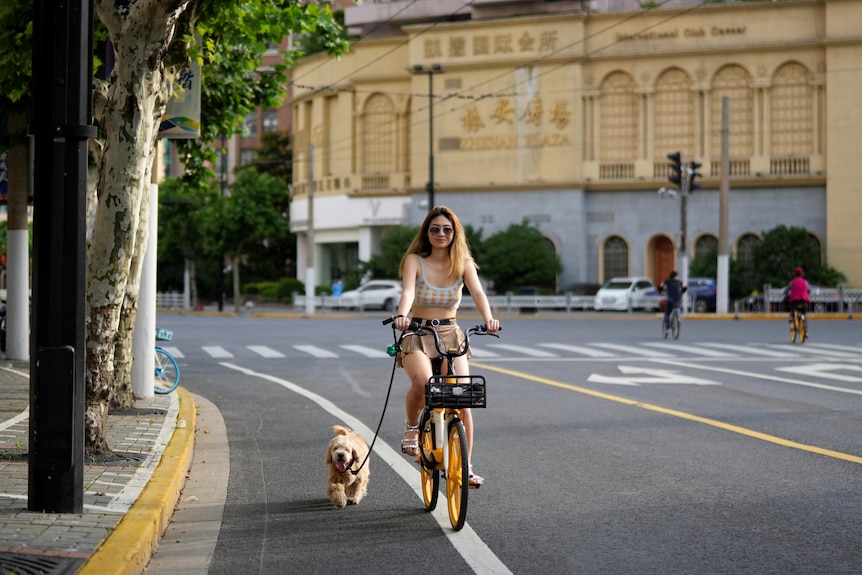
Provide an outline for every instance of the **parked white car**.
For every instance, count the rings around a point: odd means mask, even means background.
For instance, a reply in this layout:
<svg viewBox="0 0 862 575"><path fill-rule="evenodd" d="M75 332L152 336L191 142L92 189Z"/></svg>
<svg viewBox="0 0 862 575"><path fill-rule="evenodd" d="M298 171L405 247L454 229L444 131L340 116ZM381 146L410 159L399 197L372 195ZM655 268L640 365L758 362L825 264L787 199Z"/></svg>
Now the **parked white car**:
<svg viewBox="0 0 862 575"><path fill-rule="evenodd" d="M651 278L643 277L615 277L604 284L597 292L594 299L594 310L613 310L624 311L630 308L635 309L643 307L639 300L651 290L656 290Z"/></svg>
<svg viewBox="0 0 862 575"><path fill-rule="evenodd" d="M402 291L401 281L395 280L371 280L362 285L358 289L344 292L337 300L337 307L344 308L381 309L387 311L394 311L399 303Z"/></svg>

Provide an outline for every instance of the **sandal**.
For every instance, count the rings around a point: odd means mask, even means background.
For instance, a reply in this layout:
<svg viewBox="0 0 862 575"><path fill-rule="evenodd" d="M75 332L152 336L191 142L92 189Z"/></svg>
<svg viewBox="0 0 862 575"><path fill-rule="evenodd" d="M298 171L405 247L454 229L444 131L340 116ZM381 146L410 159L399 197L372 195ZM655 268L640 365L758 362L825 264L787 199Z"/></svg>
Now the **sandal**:
<svg viewBox="0 0 862 575"><path fill-rule="evenodd" d="M405 424L405 436L401 441L401 451L410 456L419 456L419 449L418 436L419 430L418 426L412 426L408 424ZM411 438L405 437L409 433L416 433L415 437Z"/></svg>
<svg viewBox="0 0 862 575"><path fill-rule="evenodd" d="M474 488L478 488L484 484L484 478L473 473L472 466L469 466L469 479L468 483L469 487Z"/></svg>

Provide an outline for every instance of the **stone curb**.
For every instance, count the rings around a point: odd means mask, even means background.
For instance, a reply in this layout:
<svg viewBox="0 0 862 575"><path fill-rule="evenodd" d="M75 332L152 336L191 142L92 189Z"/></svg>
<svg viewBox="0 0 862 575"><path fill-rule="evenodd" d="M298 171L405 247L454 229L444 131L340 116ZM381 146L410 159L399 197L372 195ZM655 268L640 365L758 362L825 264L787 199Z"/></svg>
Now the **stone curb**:
<svg viewBox="0 0 862 575"><path fill-rule="evenodd" d="M114 530L102 543L78 572L82 575L101 575L105 573L138 575L144 572L169 522L179 498L192 461L194 446L196 415L194 396L184 388L178 386L177 391L180 402L176 428L152 476L133 505Z"/></svg>

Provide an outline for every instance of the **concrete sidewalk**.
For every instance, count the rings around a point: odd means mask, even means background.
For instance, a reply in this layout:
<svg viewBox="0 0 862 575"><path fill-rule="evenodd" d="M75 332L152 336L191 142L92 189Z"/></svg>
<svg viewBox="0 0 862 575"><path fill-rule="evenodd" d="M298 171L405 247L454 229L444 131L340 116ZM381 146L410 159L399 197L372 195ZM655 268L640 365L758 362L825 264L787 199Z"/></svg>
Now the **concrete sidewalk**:
<svg viewBox="0 0 862 575"><path fill-rule="evenodd" d="M182 388L173 393L137 401L133 410L108 415L107 442L117 456L103 462L96 461L84 466L84 511L80 514L59 514L28 511L29 367L28 362L4 362L0 367L0 573L102 574L142 573L172 516L192 460L196 418L194 397Z"/></svg>

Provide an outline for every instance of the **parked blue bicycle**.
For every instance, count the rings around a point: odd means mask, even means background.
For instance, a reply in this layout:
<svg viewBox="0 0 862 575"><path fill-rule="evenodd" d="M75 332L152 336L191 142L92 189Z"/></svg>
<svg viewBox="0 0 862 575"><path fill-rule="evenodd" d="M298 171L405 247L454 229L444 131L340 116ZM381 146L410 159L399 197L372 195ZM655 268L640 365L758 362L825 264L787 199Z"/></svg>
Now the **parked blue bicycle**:
<svg viewBox="0 0 862 575"><path fill-rule="evenodd" d="M157 345L155 348L155 381L154 392L160 394L166 394L172 391L178 386L180 379L180 371L177 362L171 354ZM161 329L156 330L156 341L171 341L173 334L172 330Z"/></svg>

